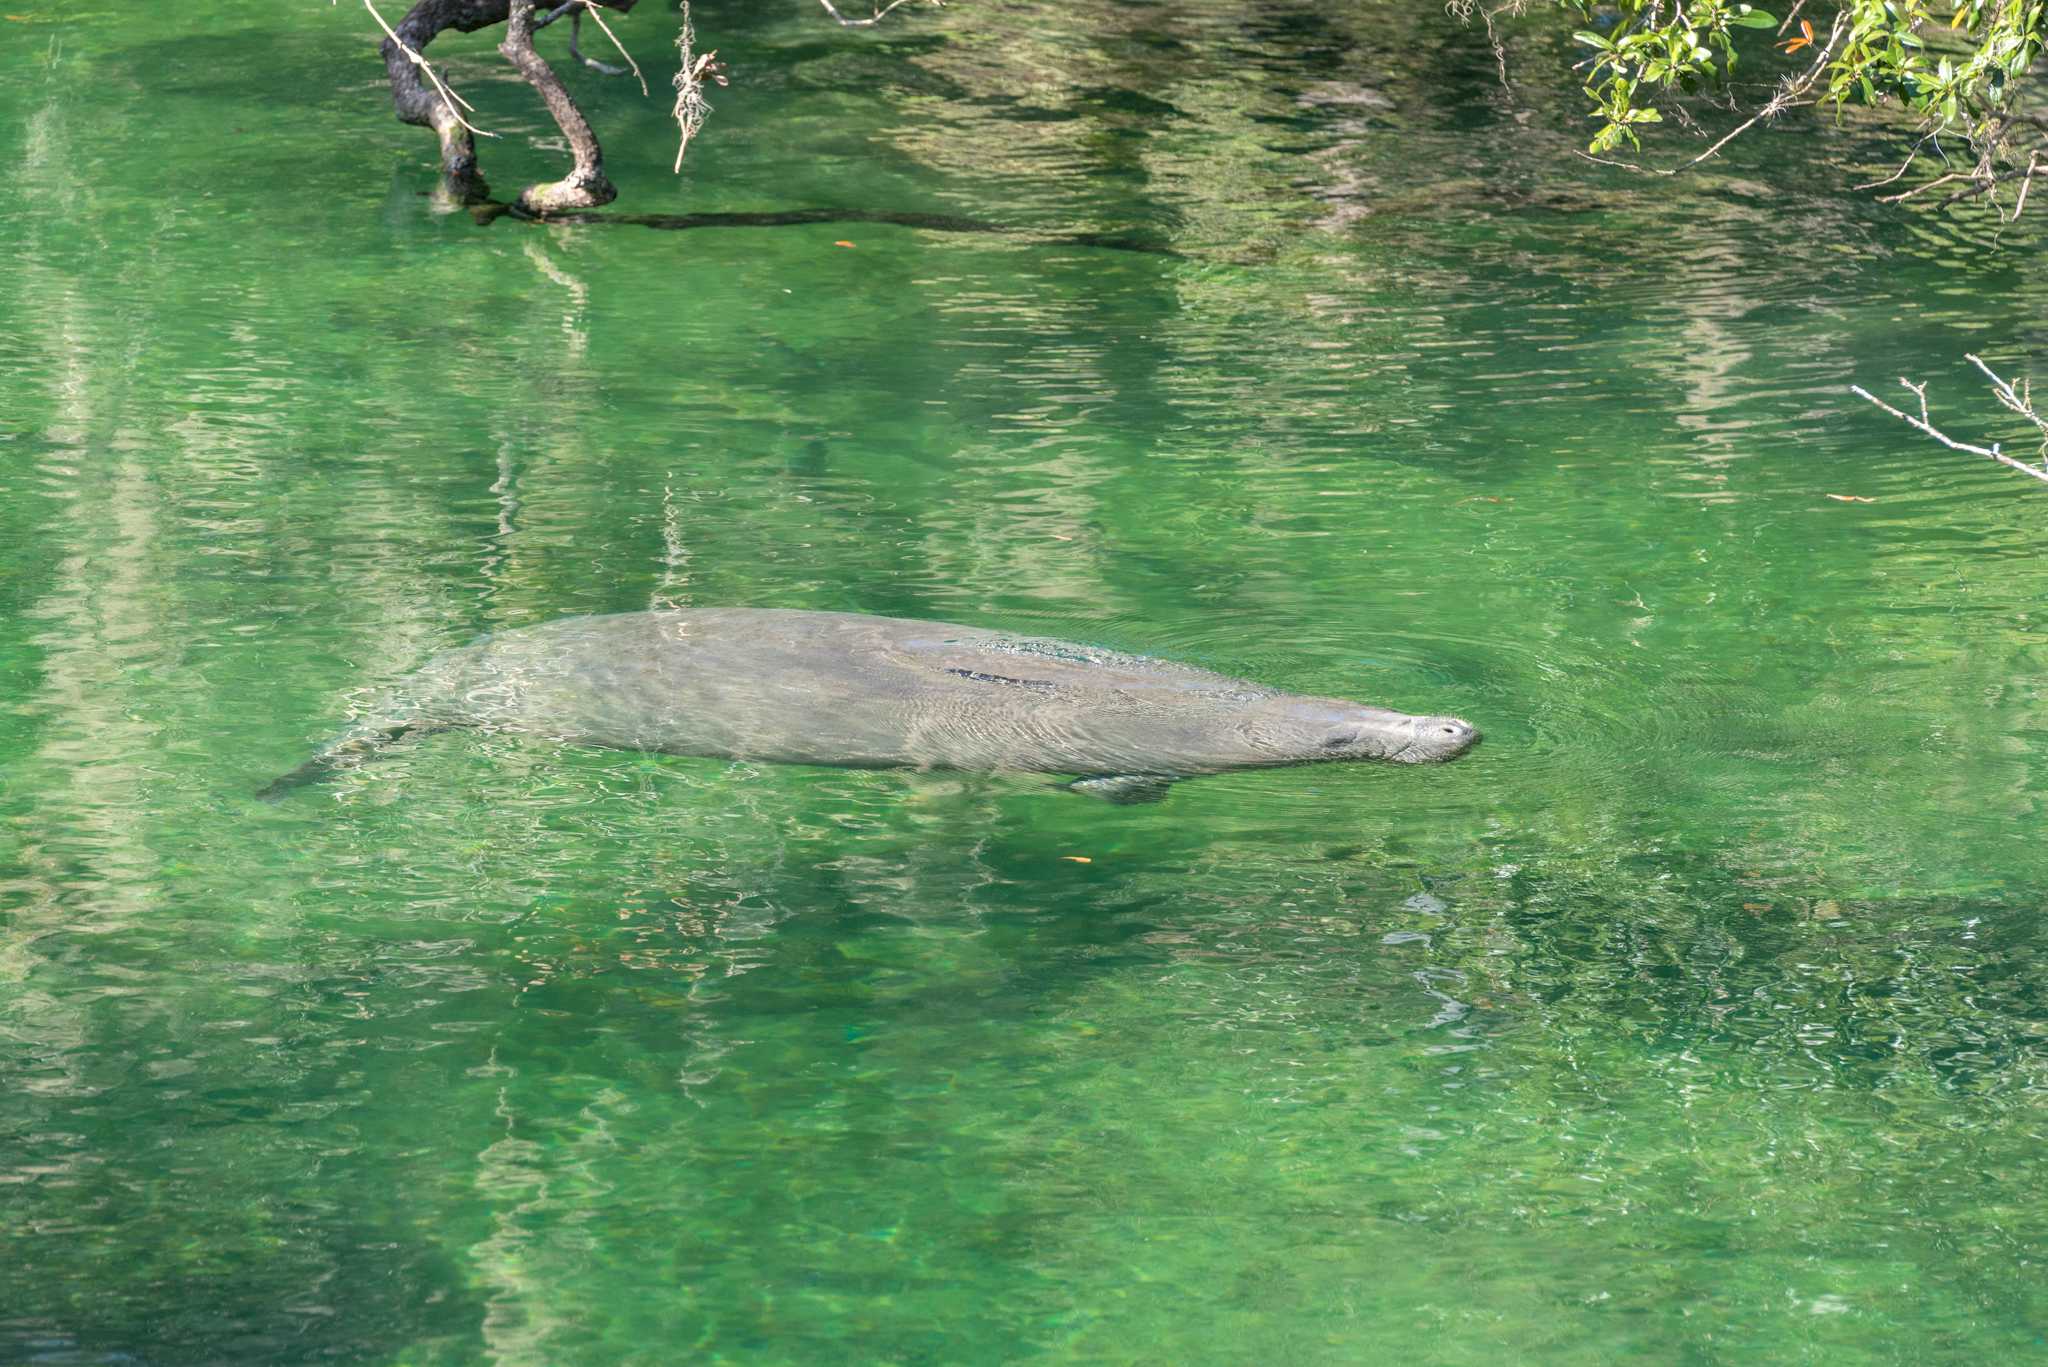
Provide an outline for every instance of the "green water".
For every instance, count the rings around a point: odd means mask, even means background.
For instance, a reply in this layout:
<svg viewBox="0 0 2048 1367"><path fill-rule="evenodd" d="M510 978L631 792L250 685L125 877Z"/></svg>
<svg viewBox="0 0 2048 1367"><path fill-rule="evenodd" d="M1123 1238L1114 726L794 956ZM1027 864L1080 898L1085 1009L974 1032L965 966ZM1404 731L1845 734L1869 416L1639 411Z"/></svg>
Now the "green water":
<svg viewBox="0 0 2048 1367"><path fill-rule="evenodd" d="M1711 177L1652 183L1587 167L1562 44L1522 40L1525 83L1503 94L1484 45L1429 6L966 1L844 33L801 3L698 7L735 80L677 179L660 98L576 75L632 211L837 207L974 216L1018 231L948 235L869 223L683 232L474 222L430 210L430 138L390 121L360 9L233 0L142 8L21 0L0 45L0 141L12 168L0 272L0 1361L72 1363L1275 1362L1978 1363L2048 1356L2048 970L2041 489L1916 440L1845 393L1913 373L1960 432L2010 437L1960 356L2048 355L2036 231L1899 215L1844 189L1889 143L1849 126L1745 144ZM424 655L496 627L667 603L843 609L971 622L1176 657L1295 689L1472 717L1488 743L1442 769L1327 766L1195 781L1155 807L1112 808L1029 779L751 767L451 735L276 806L250 798ZM500 194L560 166L538 107L478 36L446 42ZM669 17L644 6L622 32L662 74ZM1178 256L1059 244L1074 231L1139 235Z"/></svg>

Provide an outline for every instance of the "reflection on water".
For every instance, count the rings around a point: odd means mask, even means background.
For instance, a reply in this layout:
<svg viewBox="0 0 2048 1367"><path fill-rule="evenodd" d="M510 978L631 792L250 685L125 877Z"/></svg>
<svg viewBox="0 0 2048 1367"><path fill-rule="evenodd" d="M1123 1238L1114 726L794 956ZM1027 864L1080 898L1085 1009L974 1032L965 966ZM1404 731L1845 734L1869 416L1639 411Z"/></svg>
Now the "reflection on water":
<svg viewBox="0 0 2048 1367"><path fill-rule="evenodd" d="M1606 181L1572 158L1576 91L1497 86L1486 47L1427 8L964 5L848 35L795 8L715 16L738 80L677 182L657 108L600 83L588 95L632 207L656 214L844 206L1014 224L1015 234L941 234L881 223L663 232L433 217L419 131L387 123L354 22L221 0L217 34L147 15L30 15L0 91L24 197L7 219L0 386L0 1358L69 1361L635 1362L1066 1358L2004 1360L2037 1354L2042 999L2038 570L2030 493L1851 411L1846 384L1911 372L1964 412L1967 351L2038 353L2043 313L2021 244L1855 202L1765 141L1697 181ZM1330 766L1205 778L1156 807L1105 808L1021 776L867 773L563 749L504 735L436 735L302 802L250 800L384 684L483 631L668 604L797 607L952 620L1170 658L1298 691L1473 718L1489 740L1453 767ZM505 139L493 175L538 174L540 116L477 37L449 57ZM1045 240L1066 232L1153 235L1178 257Z"/></svg>

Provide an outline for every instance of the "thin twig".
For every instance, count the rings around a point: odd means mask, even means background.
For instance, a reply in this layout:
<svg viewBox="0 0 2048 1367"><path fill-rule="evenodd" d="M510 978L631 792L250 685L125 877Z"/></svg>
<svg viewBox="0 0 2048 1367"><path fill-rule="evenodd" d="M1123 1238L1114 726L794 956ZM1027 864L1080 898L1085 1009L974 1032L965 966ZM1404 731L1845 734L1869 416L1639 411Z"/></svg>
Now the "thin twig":
<svg viewBox="0 0 2048 1367"><path fill-rule="evenodd" d="M646 82L633 58L602 18L599 11L602 7L593 0L584 0L584 9L610 40L624 58L640 86L645 97L650 93Z"/></svg>
<svg viewBox="0 0 2048 1367"><path fill-rule="evenodd" d="M1996 203L1998 186L2017 177L2021 182L2020 192L2009 215L2000 207L2000 220L2010 224L2023 213L2033 178L2042 168L2042 159L2048 147L2031 147L2025 166L2011 166L2001 171L1993 169L1998 143L1997 132L2008 122L2030 123L2031 116L1998 115L1975 165L1966 170L1951 171L1903 192L1878 197L1878 203L1892 204L1907 201L1937 187L1963 181L1968 183L1939 200L1938 208L1989 195ZM1939 153L1938 128L1923 137L1896 174L1855 188L1867 189L1893 183L1906 173L1919 153L1920 146L1933 139Z"/></svg>
<svg viewBox="0 0 2048 1367"><path fill-rule="evenodd" d="M1956 191L1941 201L1941 208L1958 202L1993 192L1997 186L2016 177L2023 177L2029 174L2028 168L2013 167L2001 172L1985 173L1976 170L1968 174L1973 183L1964 189Z"/></svg>
<svg viewBox="0 0 2048 1367"><path fill-rule="evenodd" d="M575 13L571 20L571 30L568 46L569 55L582 66L608 76L616 76L630 74L627 69L607 63L583 54L580 49L580 28L584 10L581 0L575 0Z"/></svg>
<svg viewBox="0 0 2048 1367"><path fill-rule="evenodd" d="M476 127L464 119L457 106L475 112L470 105L445 84L426 59L403 41L377 11L371 0L363 0L365 7L383 30L406 56L423 71L438 92L442 95L452 117L466 129L479 136L494 137L498 135Z"/></svg>
<svg viewBox="0 0 2048 1367"><path fill-rule="evenodd" d="M1856 192L1877 188L1897 182L1909 171L1920 155L1927 142L1935 138L1939 130L1935 130L1923 135L1914 145L1898 169L1889 176L1852 187Z"/></svg>
<svg viewBox="0 0 2048 1367"><path fill-rule="evenodd" d="M2030 384L2023 380L2018 389L1998 375L1978 356L1966 353L1966 358L1992 381L1994 393L2004 407L2026 419L2042 432L2044 456L2048 456L2048 422L2033 409L2031 402Z"/></svg>
<svg viewBox="0 0 2048 1367"><path fill-rule="evenodd" d="M2011 218L2016 221L2023 212L2028 194L2042 154L2040 150L2035 150L2030 156L2028 165Z"/></svg>
<svg viewBox="0 0 2048 1367"><path fill-rule="evenodd" d="M1913 189L1892 195L1879 197L1878 203L1892 203L1903 202L1937 186L1961 179L1974 178L1974 173L1957 171L1949 173L1915 187ZM1964 193L1969 194L1982 193L1982 189L1987 187L1981 187Z"/></svg>
<svg viewBox="0 0 2048 1367"><path fill-rule="evenodd" d="M1998 210L2001 222L2009 224L2016 221L2023 211L2031 181L2038 168L2043 149L2031 150L2027 166L2010 168L2002 172L1991 173L1980 163L1972 187L1954 192L1942 201L1940 207L1945 208L1960 201L1982 195L1989 195L1996 206L1998 185L2017 176L2022 179L2021 190L2011 215L2006 215L2002 208Z"/></svg>
<svg viewBox="0 0 2048 1367"><path fill-rule="evenodd" d="M862 27L875 25L888 14L910 0L892 0L886 5L877 4L872 17L866 18L848 18L829 0L819 0L822 6L834 20L844 27ZM940 4L942 0L931 0L934 5Z"/></svg>

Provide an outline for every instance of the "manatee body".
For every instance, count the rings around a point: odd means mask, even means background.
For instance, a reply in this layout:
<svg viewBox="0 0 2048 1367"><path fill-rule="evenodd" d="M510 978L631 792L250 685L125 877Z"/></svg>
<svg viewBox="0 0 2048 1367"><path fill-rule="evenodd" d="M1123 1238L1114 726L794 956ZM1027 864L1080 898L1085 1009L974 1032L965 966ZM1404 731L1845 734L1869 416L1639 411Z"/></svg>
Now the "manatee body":
<svg viewBox="0 0 2048 1367"><path fill-rule="evenodd" d="M1414 763L1453 759L1478 741L1478 730L1458 718L1408 715L1343 700L1289 694L1184 665L1063 642L937 622L794 610L690 609L570 618L498 634L436 657L403 682L380 710L263 793L270 797L361 763L384 745L409 734L463 726L529 733L573 743L684 755L838 767L1024 771L1077 776L1076 789L1121 802L1157 800L1175 779L1244 768L1362 759Z"/></svg>

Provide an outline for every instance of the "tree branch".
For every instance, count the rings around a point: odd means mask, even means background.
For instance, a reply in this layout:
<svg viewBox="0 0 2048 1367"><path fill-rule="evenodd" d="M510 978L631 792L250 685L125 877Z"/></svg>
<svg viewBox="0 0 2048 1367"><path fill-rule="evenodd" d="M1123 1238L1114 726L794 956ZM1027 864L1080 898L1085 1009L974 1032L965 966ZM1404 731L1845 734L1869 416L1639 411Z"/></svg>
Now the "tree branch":
<svg viewBox="0 0 2048 1367"><path fill-rule="evenodd" d="M536 33L563 17L581 12L585 0L565 0L562 4L536 18L533 27Z"/></svg>
<svg viewBox="0 0 2048 1367"><path fill-rule="evenodd" d="M1676 176L1692 169L1718 154L1726 145L1761 121L1775 117L1788 109L1811 103L1802 98L1823 72L1831 59L1849 18L1845 10L1838 15L1826 41L1811 66L1798 75L1786 78L1768 101L1754 114L1699 154L1671 168L1655 168L1616 159L1602 158L1583 151L1574 152L1583 159L1641 174L1665 177Z"/></svg>
<svg viewBox="0 0 2048 1367"><path fill-rule="evenodd" d="M1919 399L1920 415L1916 417L1891 406L1858 386L1850 386L1853 393L1953 450L1986 457L2048 484L2048 423L2032 407L2029 387L2024 384L2017 388L1999 376L1975 354L1965 357L1987 376L2000 403L2011 411L2025 418L2043 433L2042 463L2037 467L2003 453L1999 444L1985 447L1953 439L1934 426L1931 421L1925 383L1915 384L1901 377L1899 383Z"/></svg>
<svg viewBox="0 0 2048 1367"><path fill-rule="evenodd" d="M1851 188L1857 191L1861 191L1878 188L1895 183L1906 175L1919 157L1927 143L1935 138L1939 130L1934 130L1923 135L1915 142L1899 168L1890 175L1877 180L1857 185Z"/></svg>
<svg viewBox="0 0 2048 1367"><path fill-rule="evenodd" d="M2043 434L2044 465L2048 465L2048 420L2044 420L2031 405L2030 383L2023 381L2017 389L1990 369L1980 357L1966 353L1966 358L1991 380L1994 394L2003 406L2027 420Z"/></svg>
<svg viewBox="0 0 2048 1367"><path fill-rule="evenodd" d="M867 18L847 17L829 0L818 0L831 17L843 27L862 27L875 25L888 14L911 0L891 0L885 5L876 0L872 16ZM935 6L941 5L944 0L929 0Z"/></svg>
<svg viewBox="0 0 2048 1367"><path fill-rule="evenodd" d="M378 12L371 0L363 0L365 7L399 52L424 74L445 103L447 115L471 133L482 136L496 136L469 123L456 109L457 105L474 113L473 107L448 87L429 62L416 50L404 42Z"/></svg>
<svg viewBox="0 0 2048 1367"><path fill-rule="evenodd" d="M569 144L575 162L569 175L558 182L530 185L519 195L519 207L542 216L554 210L595 207L615 199L616 191L604 174L601 148L588 123L557 76L533 46L536 0L510 0L506 34L498 50L540 94Z"/></svg>
<svg viewBox="0 0 2048 1367"><path fill-rule="evenodd" d="M1974 179L1974 172L1953 171L1903 192L1878 198L1879 203L1895 203L1902 202L1941 185L1968 178ZM1962 192L1967 195L1981 193L1981 189L1974 189Z"/></svg>
<svg viewBox="0 0 2048 1367"><path fill-rule="evenodd" d="M2031 150L2027 165L1994 173L1982 162L1970 172L1943 177L1942 182L1966 175L1971 184L1943 198L1938 207L1945 208L1962 201L1989 195L1995 203L1998 186L2017 177L2021 179L2021 190L2011 214L2006 216L2002 208L1998 210L2001 220L2008 223L2016 220L2023 211L2032 180L2040 168L2040 162L2045 148ZM1879 202L1894 202L1911 196L1903 194L1898 196L1884 197Z"/></svg>
<svg viewBox="0 0 2048 1367"><path fill-rule="evenodd" d="M2023 212L2032 181L2040 164L2042 152L2039 148L2031 153L2012 216L2015 221Z"/></svg>
<svg viewBox="0 0 2048 1367"><path fill-rule="evenodd" d="M582 7L573 18L569 50L572 56L585 65L608 75L624 75L626 71L584 56L578 49L576 40L580 30L580 20L586 11L626 61L631 73L638 81L644 97L650 94L647 84L635 61L598 12L601 7L595 0L583 0Z"/></svg>
<svg viewBox="0 0 2048 1367"><path fill-rule="evenodd" d="M461 112L469 106L444 82L422 53L444 29L470 32L504 20L506 0L417 0L395 26L387 23L370 0L363 3L386 36L381 46L396 115L403 122L433 129L440 140L442 193L458 202L476 202L487 198L489 192L478 170L473 135L495 136L472 125Z"/></svg>

